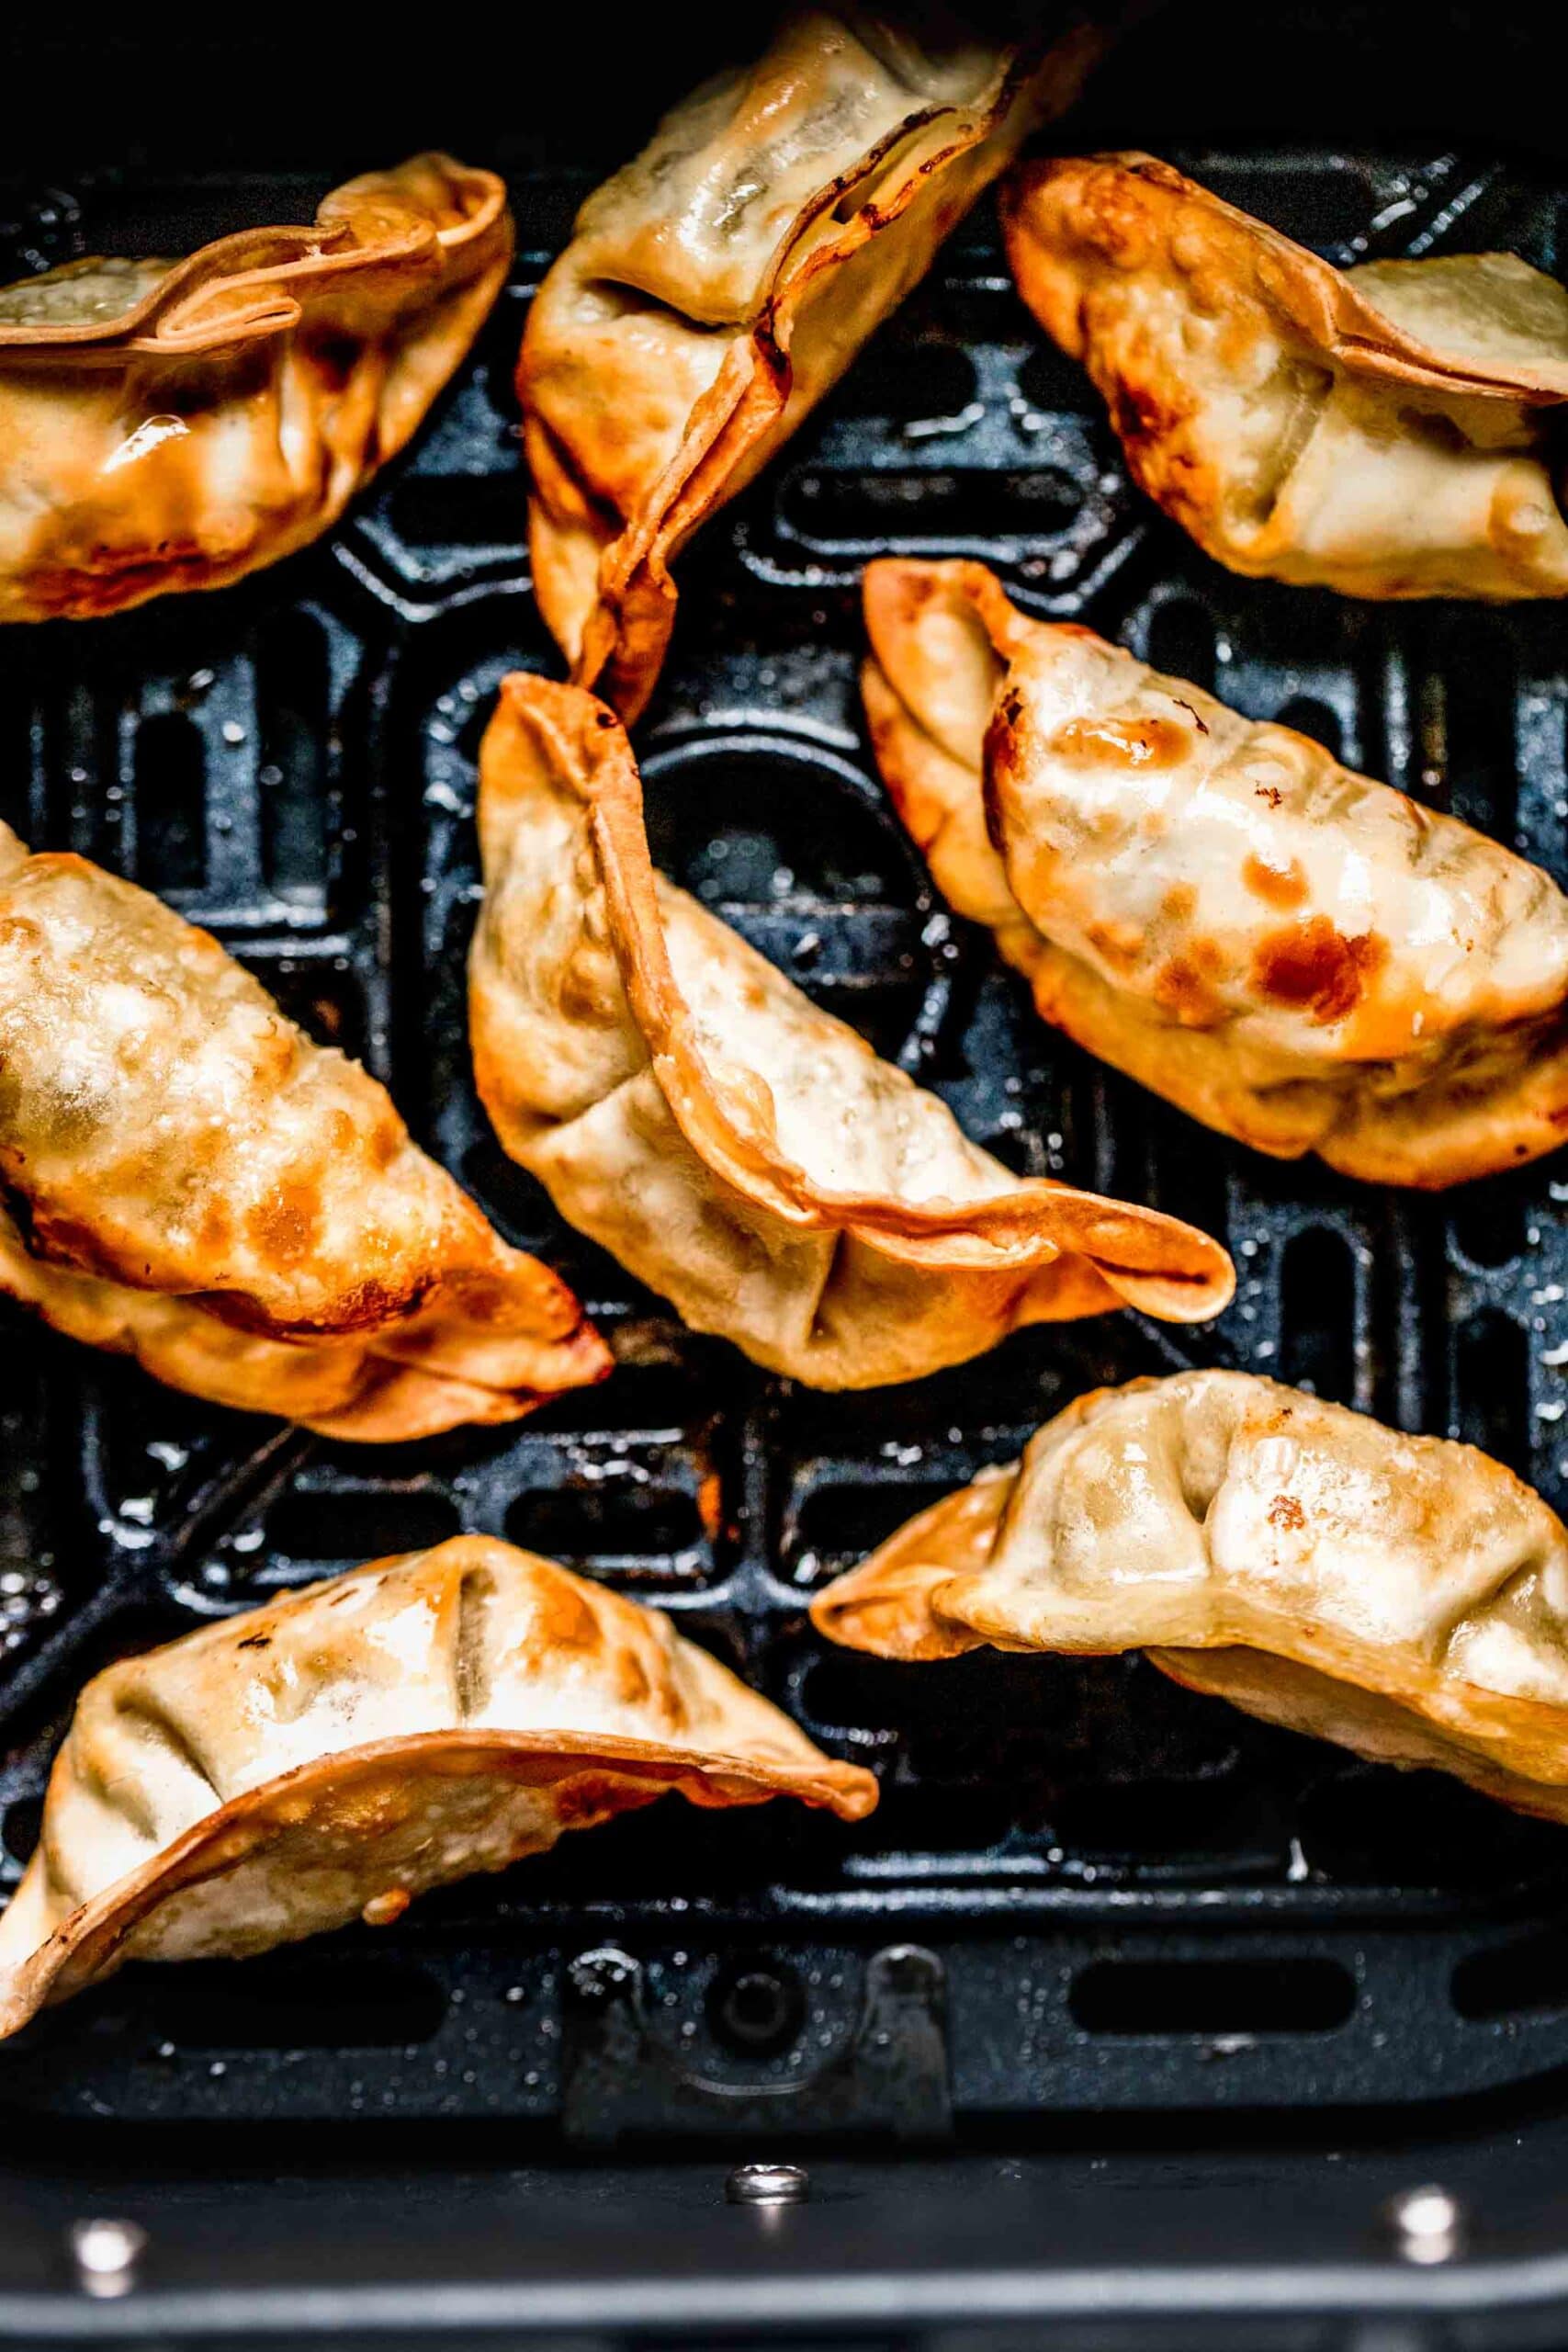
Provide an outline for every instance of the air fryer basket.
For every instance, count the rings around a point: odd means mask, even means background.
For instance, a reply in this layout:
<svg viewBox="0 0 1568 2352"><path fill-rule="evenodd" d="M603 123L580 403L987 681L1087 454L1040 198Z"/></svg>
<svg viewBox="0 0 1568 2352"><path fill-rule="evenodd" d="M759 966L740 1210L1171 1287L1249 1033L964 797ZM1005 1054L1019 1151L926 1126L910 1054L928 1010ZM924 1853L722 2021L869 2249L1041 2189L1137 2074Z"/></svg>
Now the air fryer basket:
<svg viewBox="0 0 1568 2352"><path fill-rule="evenodd" d="M518 266L478 349L415 445L322 546L224 594L172 598L107 624L13 632L0 650L0 813L37 845L75 848L154 888L240 955L313 1033L361 1055L506 1234L561 1268L615 1342L615 1378L520 1425L383 1452L334 1444L204 1407L10 1318L0 1373L0 1891L30 1850L48 1762L81 1679L108 1657L364 1559L470 1530L505 1535L659 1604L791 1711L825 1747L880 1771L882 1809L852 1830L792 1810L709 1816L673 1802L415 1906L406 1917L245 1964L131 1970L0 2051L0 2116L19 2168L17 2251L0 2223L0 2304L112 2328L139 2305L74 2302L31 2240L130 2146L209 2182L263 2151L333 2151L344 2217L378 2212L364 2181L397 2132L431 2185L480 2151L549 2168L604 2213L679 2143L690 2181L798 2144L848 2185L891 2143L976 2153L899 2157L928 2252L954 2187L1000 2210L1020 2176L982 2146L1205 2148L1224 2131L1323 2154L1325 2134L1417 2143L1464 2116L1549 2115L1568 2048L1568 1842L1433 1775L1395 1776L1178 1690L1140 1661L972 1657L913 1670L831 1651L803 1616L812 1589L1088 1386L1195 1363L1242 1365L1492 1451L1562 1505L1568 1491L1568 1174L1552 1161L1432 1201L1359 1187L1214 1139L1045 1031L985 939L943 911L876 784L856 695L859 569L876 551L981 556L1031 612L1090 622L1253 715L1282 717L1363 767L1563 872L1568 816L1568 674L1562 608L1377 607L1230 579L1133 492L1094 395L1021 308L984 207L795 445L689 553L672 661L638 735L656 856L811 991L948 1099L968 1131L1012 1166L1156 1203L1224 1238L1239 1268L1236 1302L1213 1327L1179 1332L1128 1316L1023 1335L978 1363L908 1387L827 1399L694 1335L562 1222L490 1134L468 1068L463 967L479 889L472 816L478 741L504 670L559 667L529 595L513 367L527 300L597 168L556 162L560 126L513 160ZM1491 245L1559 268L1560 187L1538 167L1430 140L1390 154L1292 141L1192 147L1136 115L1113 125L1339 261ZM92 250L164 250L241 218L288 217L362 155L355 152L279 171L172 169L169 148L28 194L0 254L4 277ZM1296 2262L1377 2251L1301 2230L1274 2173L1275 2206L1199 2214L1180 2251L1237 2256L1277 2222ZM536 2324L620 2326L613 2304L544 2298ZM651 2298L621 2316L695 2337L701 2314ZM766 2330L780 2306L740 2299L724 2324ZM380 2213L378 2271L402 2276ZM403 2324L361 2300L341 2320Z"/></svg>

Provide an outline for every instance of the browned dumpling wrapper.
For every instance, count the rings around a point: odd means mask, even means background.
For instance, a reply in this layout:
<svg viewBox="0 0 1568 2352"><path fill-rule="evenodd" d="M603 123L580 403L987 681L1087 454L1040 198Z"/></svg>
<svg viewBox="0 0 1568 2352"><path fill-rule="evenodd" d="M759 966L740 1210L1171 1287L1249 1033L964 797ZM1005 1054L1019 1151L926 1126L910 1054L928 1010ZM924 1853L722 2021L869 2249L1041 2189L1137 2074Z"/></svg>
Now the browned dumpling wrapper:
<svg viewBox="0 0 1568 2352"><path fill-rule="evenodd" d="M536 1260L507 1246L448 1174L416 1147L382 1085L339 1052L314 1046L215 940L139 888L73 855L31 854L0 826L0 1287L71 1337L130 1355L169 1385L241 1409L280 1414L331 1435L384 1442L466 1423L511 1421L550 1395L603 1377L611 1361L570 1290Z"/></svg>
<svg viewBox="0 0 1568 2352"><path fill-rule="evenodd" d="M903 20L872 8L812 8L789 17L760 61L710 81L663 119L646 151L591 196L532 306L517 376L533 481L530 536L538 603L580 684L597 685L629 722L647 701L665 652L677 600L670 565L695 527L757 473L926 269L942 240L1011 157L1031 124L1073 97L1099 42L1081 24L1043 57L962 35L923 46Z"/></svg>
<svg viewBox="0 0 1568 2352"><path fill-rule="evenodd" d="M490 1538L457 1537L429 1552L382 1560L113 1666L86 1686L51 1777L38 1849L0 1923L0 2037L16 2031L41 2007L101 1981L126 1961L248 1956L356 1919L385 1925L423 1891L549 1849L563 1834L647 1805L671 1789L705 1808L751 1804L785 1793L853 1821L875 1805L874 1777L826 1757L788 1718L672 1627L668 1619L536 1556Z"/></svg>
<svg viewBox="0 0 1568 2352"><path fill-rule="evenodd" d="M987 1644L1013 1650L1100 1654L1144 1648L1166 1674L1258 1715L1401 1767L1437 1766L1521 1811L1568 1821L1568 1533L1553 1511L1513 1474L1471 1446L1393 1431L1358 1413L1248 1374L1201 1370L1086 1395L1040 1430L1017 1464L994 1470L918 1517L812 1603L818 1628L843 1645L895 1658L942 1658Z"/></svg>
<svg viewBox="0 0 1568 2352"><path fill-rule="evenodd" d="M1003 196L1008 250L1021 294L1049 333L1085 367L1108 404L1135 481L1212 556L1232 570L1369 598L1449 597L1502 600L1568 594L1568 540L1555 413L1568 396L1568 290L1512 254L1482 254L1373 262L1342 272L1146 154L1128 153L1048 161L1021 169Z"/></svg>
<svg viewBox="0 0 1568 2352"><path fill-rule="evenodd" d="M505 277L513 241L503 186L496 176L431 153L349 182L323 198L313 224L239 231L181 260L92 258L0 289L0 621L100 616L172 590L219 587L288 554L325 532L360 487L407 442L469 348Z"/></svg>
<svg viewBox="0 0 1568 2352"><path fill-rule="evenodd" d="M1169 1217L1043 1181L1021 1181L964 1136L948 1109L810 1001L722 922L650 868L638 779L626 735L609 709L583 692L522 674L506 679L481 751L479 820L487 892L470 964L470 1029L479 1090L506 1151L544 1182L562 1214L673 1303L693 1328L724 1334L761 1363L824 1388L859 1387L910 1378L976 1355L1023 1325L1096 1313L1127 1303L1173 1321L1201 1320L1227 1303L1235 1272L1218 1243Z"/></svg>
<svg viewBox="0 0 1568 2352"><path fill-rule="evenodd" d="M990 926L1004 955L1029 978L1040 1013L1083 1046L1213 1127L1280 1158L1314 1151L1335 1168L1368 1181L1439 1188L1553 1150L1568 1127L1568 899L1546 874L1466 826L1347 769L1313 740L1277 725L1249 721L1190 683L1162 676L1087 629L1028 619L980 564L883 561L867 569L864 604L873 652L863 683L881 773L942 890L960 913Z"/></svg>

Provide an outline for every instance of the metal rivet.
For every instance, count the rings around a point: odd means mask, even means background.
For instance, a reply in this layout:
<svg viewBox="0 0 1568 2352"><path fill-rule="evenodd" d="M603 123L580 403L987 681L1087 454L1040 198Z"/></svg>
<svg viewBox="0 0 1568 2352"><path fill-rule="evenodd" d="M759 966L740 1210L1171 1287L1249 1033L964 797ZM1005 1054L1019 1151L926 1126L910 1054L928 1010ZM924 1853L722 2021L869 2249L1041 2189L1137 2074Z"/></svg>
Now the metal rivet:
<svg viewBox="0 0 1568 2352"><path fill-rule="evenodd" d="M119 2219L96 2218L73 2223L69 2233L69 2243L80 2286L91 2296L108 2299L128 2293L134 2283L136 2264L147 2242L146 2232L135 2222Z"/></svg>
<svg viewBox="0 0 1568 2352"><path fill-rule="evenodd" d="M1404 2258L1414 2263L1433 2264L1450 2260L1460 2249L1464 2217L1455 2198L1440 2186L1429 2184L1404 2190L1392 2199L1386 2211Z"/></svg>
<svg viewBox="0 0 1568 2352"><path fill-rule="evenodd" d="M725 2190L728 2202L756 2206L775 2206L805 2202L809 2196L809 2175L803 2166L780 2164L748 2164L736 2166L727 2177Z"/></svg>

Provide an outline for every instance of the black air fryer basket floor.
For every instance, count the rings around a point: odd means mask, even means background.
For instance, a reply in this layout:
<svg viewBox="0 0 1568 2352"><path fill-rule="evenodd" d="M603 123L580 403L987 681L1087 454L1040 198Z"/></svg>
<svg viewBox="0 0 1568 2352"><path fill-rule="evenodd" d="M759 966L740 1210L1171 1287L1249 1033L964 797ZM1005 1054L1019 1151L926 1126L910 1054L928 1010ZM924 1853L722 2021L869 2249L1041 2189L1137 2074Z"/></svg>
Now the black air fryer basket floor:
<svg viewBox="0 0 1568 2352"><path fill-rule="evenodd" d="M1568 670L1562 610L1369 606L1229 579L1132 492L1095 398L1019 305L984 208L818 418L687 557L674 655L639 734L656 856L833 1010L946 1097L969 1133L1013 1166L1156 1203L1224 1238L1239 1268L1235 1305L1208 1329L1177 1332L1130 1316L1023 1335L981 1363L910 1387L829 1399L766 1375L680 1324L559 1219L490 1135L468 1069L463 969L478 890L472 814L478 741L503 671L559 668L529 595L512 369L526 303L590 175L516 175L518 267L479 349L416 444L321 547L225 594L171 599L107 625L11 633L0 657L0 812L36 845L76 848L153 888L237 951L314 1033L361 1055L508 1236L558 1264L615 1340L615 1377L518 1427L384 1452L337 1446L206 1408L9 1318L0 1366L0 1889L29 1852L48 1761L81 1679L107 1657L374 1555L469 1530L505 1535L660 1605L885 1787L878 1815L847 1830L789 1809L711 1817L674 1803L420 1905L403 1920L239 1967L131 1970L0 2052L5 2131L87 2167L101 2122L180 2124L186 2160L231 2163L237 2125L503 2123L513 2158L712 2140L718 2157L853 2125L931 2136L951 2113L963 2138L1168 2111L1165 2144L1202 2143L1218 2109L1337 2118L1479 2093L1537 2097L1568 2054L1568 1841L1429 1774L1401 1779L1178 1690L1141 1662L974 1657L911 1670L824 1649L802 1613L813 1588L1087 1386L1190 1363L1237 1364L1491 1450L1562 1505L1568 1497L1568 1169L1551 1162L1430 1202L1361 1188L1216 1140L1046 1032L983 937L943 913L874 779L856 696L858 571L873 551L980 555L1032 612L1089 621L1255 716L1275 716L1564 874L1568 808ZM1213 153L1159 141L1200 177L1339 260L1495 245L1559 267L1557 191L1481 153ZM291 217L334 173L175 178L159 166L50 189L0 254L6 277L86 250L163 250L236 218Z"/></svg>

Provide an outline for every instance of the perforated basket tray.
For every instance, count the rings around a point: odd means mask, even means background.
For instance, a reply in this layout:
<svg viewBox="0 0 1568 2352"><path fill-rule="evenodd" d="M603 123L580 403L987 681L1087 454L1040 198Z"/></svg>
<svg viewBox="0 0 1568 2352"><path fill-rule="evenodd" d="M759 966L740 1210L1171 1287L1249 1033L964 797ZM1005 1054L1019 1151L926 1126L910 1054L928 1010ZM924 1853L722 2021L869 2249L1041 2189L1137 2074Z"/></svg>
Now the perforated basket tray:
<svg viewBox="0 0 1568 2352"><path fill-rule="evenodd" d="M945 1970L952 2101L960 2119L1121 2107L1387 2103L1524 2080L1568 2059L1564 1841L1431 1775L1402 1780L1173 1688L1141 1662L972 1658L917 1671L823 1651L802 1616L812 1587L1088 1385L1195 1362L1263 1369L1409 1426L1470 1437L1562 1499L1568 1265L1553 1163L1438 1200L1405 1199L1266 1160L1209 1136L1045 1031L984 939L942 912L874 778L856 697L858 570L883 548L983 556L1032 611L1093 624L1253 714L1283 716L1364 767L1562 870L1568 704L1560 612L1366 606L1231 580L1133 494L1092 394L1021 311L983 212L782 460L691 552L672 663L639 735L657 856L818 997L947 1097L969 1132L1010 1162L1170 1207L1227 1239L1242 1276L1235 1306L1212 1328L1178 1334L1129 1316L1026 1335L978 1364L909 1387L825 1400L695 1337L569 1229L497 1147L472 1094L463 965L477 897L473 762L497 680L509 666L556 667L528 591L512 369L529 291L567 228L580 182L519 180L520 263L479 348L412 451L324 546L226 594L172 599L104 627L31 631L0 668L0 794L18 831L129 873L218 933L315 1033L360 1053L507 1234L558 1264L615 1340L615 1378L520 1426L383 1453L333 1445L198 1406L13 1318L0 1367L6 1442L0 1520L0 1826L8 1883L29 1850L47 1761L80 1679L110 1655L371 1556L471 1529L506 1534L667 1608L840 1752L880 1770L882 1810L851 1831L778 1807L741 1820L668 1805L367 1929L243 1969L133 1970L0 2054L0 2109L152 2119L502 2115L548 2129L560 2118L572 1960L609 1940L642 1967L649 2033L679 2068L737 2088L806 2084L852 2047L872 1951L916 1939ZM1482 244L1555 263L1556 198L1472 161L1197 154L1198 175L1340 259ZM142 176L51 199L21 225L17 266L81 250L143 248L306 197L304 183L168 185Z"/></svg>

